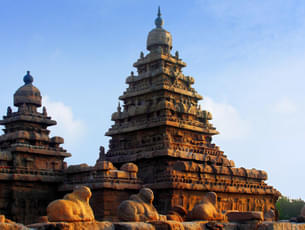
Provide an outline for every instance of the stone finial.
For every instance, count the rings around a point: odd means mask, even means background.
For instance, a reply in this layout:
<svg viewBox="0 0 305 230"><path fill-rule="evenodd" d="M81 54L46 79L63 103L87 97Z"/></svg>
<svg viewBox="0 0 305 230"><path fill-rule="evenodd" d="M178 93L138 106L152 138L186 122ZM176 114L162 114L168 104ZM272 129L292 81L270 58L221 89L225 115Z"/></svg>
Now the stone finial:
<svg viewBox="0 0 305 230"><path fill-rule="evenodd" d="M205 120L212 120L212 114L208 111L204 110L203 112L203 116Z"/></svg>
<svg viewBox="0 0 305 230"><path fill-rule="evenodd" d="M143 59L144 58L144 54L141 50L140 54L140 58Z"/></svg>
<svg viewBox="0 0 305 230"><path fill-rule="evenodd" d="M10 116L12 114L12 110L10 106L8 106L7 111L7 116Z"/></svg>
<svg viewBox="0 0 305 230"><path fill-rule="evenodd" d="M47 110L45 106L43 106L43 115L46 116L47 116Z"/></svg>
<svg viewBox="0 0 305 230"><path fill-rule="evenodd" d="M124 201L119 205L118 210L118 216L121 221L130 221L139 222L150 221L159 220L160 216L155 208L152 203L154 199L154 195L152 190L148 188L142 188L138 194L131 195L129 199Z"/></svg>
<svg viewBox="0 0 305 230"><path fill-rule="evenodd" d="M79 186L74 189L72 193L66 194L63 199L56 200L50 203L47 208L47 214L49 222L71 222L90 221L94 221L95 219L93 212L89 204L89 200L91 197L91 191L88 187L84 186Z"/></svg>
<svg viewBox="0 0 305 230"><path fill-rule="evenodd" d="M135 72L131 71L131 76L134 77L134 73Z"/></svg>
<svg viewBox="0 0 305 230"><path fill-rule="evenodd" d="M162 28L162 26L164 23L163 19L161 17L160 5L158 8L158 12L157 16L158 16L155 20L156 29L157 28Z"/></svg>
<svg viewBox="0 0 305 230"><path fill-rule="evenodd" d="M30 74L30 71L27 71L26 75L24 76L23 80L25 83L26 84L31 84L33 82L33 78Z"/></svg>
<svg viewBox="0 0 305 230"><path fill-rule="evenodd" d="M100 146L99 151L99 159L101 160L105 158L105 148L102 146Z"/></svg>
<svg viewBox="0 0 305 230"><path fill-rule="evenodd" d="M179 52L177 50L175 53L175 58L178 59L179 59Z"/></svg>
<svg viewBox="0 0 305 230"><path fill-rule="evenodd" d="M119 101L118 104L117 110L120 114L121 110L121 106Z"/></svg>

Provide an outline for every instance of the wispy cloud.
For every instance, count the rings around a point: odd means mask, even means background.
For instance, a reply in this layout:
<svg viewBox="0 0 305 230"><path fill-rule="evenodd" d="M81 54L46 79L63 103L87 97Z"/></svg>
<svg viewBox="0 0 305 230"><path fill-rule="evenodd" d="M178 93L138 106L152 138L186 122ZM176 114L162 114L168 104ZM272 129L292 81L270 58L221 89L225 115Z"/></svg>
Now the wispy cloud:
<svg viewBox="0 0 305 230"><path fill-rule="evenodd" d="M236 108L229 104L221 102L217 102L213 100L213 99L209 97L205 97L202 103L201 103L204 109L209 111L212 113L213 117L212 123L217 129L221 133L217 139L229 140L244 139L248 134L250 129L250 125L248 121L244 120L240 115Z"/></svg>
<svg viewBox="0 0 305 230"><path fill-rule="evenodd" d="M291 99L285 98L283 98L276 102L276 104L274 106L274 111L279 113L288 114L294 113L297 112L297 106Z"/></svg>
<svg viewBox="0 0 305 230"><path fill-rule="evenodd" d="M52 117L52 119L53 119L57 121L57 125L50 128L52 132L52 135L60 136L64 138L65 142L68 146L73 144L77 142L84 134L86 130L86 126L85 123L81 120L75 118L73 113L72 108L66 105L62 102L56 101L51 100L48 96L43 96L42 104L47 108L48 115Z"/></svg>

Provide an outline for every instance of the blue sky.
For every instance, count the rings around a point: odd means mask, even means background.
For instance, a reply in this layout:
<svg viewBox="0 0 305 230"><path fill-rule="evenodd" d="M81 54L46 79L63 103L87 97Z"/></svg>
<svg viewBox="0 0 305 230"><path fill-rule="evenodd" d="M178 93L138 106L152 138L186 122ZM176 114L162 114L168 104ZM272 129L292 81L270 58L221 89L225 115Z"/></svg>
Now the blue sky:
<svg viewBox="0 0 305 230"><path fill-rule="evenodd" d="M54 0L50 1L32 0L0 0L0 67L1 71L0 106L0 114L5 115L7 106L13 106L13 92L23 84L22 79L26 70L30 70L34 78L34 85L40 89L49 114L58 121L58 126L51 129L51 135L63 136L65 140L65 148L74 155L66 161L70 164L87 163L92 165L98 157L99 145L107 147L109 139L103 135L111 125L111 115L116 109L119 97L126 88L125 79L131 71L135 71L132 65L137 59L141 51L146 52L146 40L148 32L153 29L158 5L160 5L165 23L164 28L171 32L173 39L173 52L178 50L181 58L189 65L183 70L185 74L195 77L195 89L206 99L202 101L203 107L213 113L213 123L221 133L213 141L240 167L263 169L268 172L268 182L284 194L294 198L305 198L305 187L302 170L305 160L304 148L305 136L305 91L305 1L299 0L230 0L175 1L105 0Z"/></svg>

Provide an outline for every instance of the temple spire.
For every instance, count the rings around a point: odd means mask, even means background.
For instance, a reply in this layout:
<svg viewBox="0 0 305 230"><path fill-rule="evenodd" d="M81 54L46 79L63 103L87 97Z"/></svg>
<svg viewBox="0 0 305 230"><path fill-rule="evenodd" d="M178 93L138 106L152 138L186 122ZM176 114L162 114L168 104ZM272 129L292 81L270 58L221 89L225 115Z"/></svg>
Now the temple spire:
<svg viewBox="0 0 305 230"><path fill-rule="evenodd" d="M162 26L164 23L163 19L161 17L160 5L158 8L158 12L157 16L158 16L155 20L156 29L157 28L162 28Z"/></svg>

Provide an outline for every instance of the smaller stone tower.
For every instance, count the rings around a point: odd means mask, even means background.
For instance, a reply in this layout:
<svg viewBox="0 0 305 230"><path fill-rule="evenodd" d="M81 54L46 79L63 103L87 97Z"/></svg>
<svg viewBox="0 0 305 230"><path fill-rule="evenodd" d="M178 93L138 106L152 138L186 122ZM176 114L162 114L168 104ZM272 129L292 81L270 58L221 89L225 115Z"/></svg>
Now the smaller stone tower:
<svg viewBox="0 0 305 230"><path fill-rule="evenodd" d="M45 214L45 209L48 203L56 198L56 192L58 184L63 180L62 170L65 168L64 158L72 155L59 146L65 141L60 137L49 137L50 132L46 127L56 125L56 121L52 120L47 114L47 109L43 107L42 113L37 111L37 108L41 107L41 95L39 90L32 84L33 78L28 71L23 80L25 84L16 91L14 95L14 105L19 109L14 113L10 107L8 107L6 116L0 121L0 125L4 125L4 133L0 138L0 213L5 214L7 217L19 222L26 223L34 222L37 217Z"/></svg>

